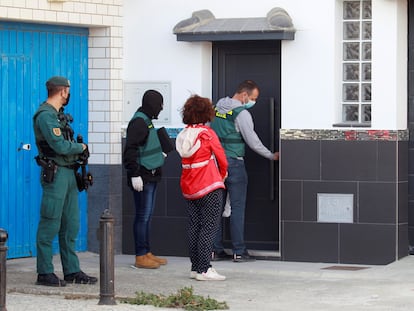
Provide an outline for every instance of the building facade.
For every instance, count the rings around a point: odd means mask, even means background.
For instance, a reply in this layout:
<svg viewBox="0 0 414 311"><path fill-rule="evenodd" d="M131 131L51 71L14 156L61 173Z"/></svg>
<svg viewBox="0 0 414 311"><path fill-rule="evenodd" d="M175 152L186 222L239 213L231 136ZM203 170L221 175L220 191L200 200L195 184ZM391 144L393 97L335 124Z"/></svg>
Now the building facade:
<svg viewBox="0 0 414 311"><path fill-rule="evenodd" d="M411 62L412 36L410 29L413 5L409 0L342 0L326 1L284 0L276 1L264 0L254 6L242 5L237 1L200 0L191 4L182 0L128 1L103 0L89 1L52 1L40 0L35 2L10 0L0 2L0 22L61 25L88 29L88 141L91 151L89 166L95 177L94 185L88 190L88 250L98 251L98 237L99 215L108 207L116 218L116 252L133 253L131 242L133 214L132 195L125 185L122 166L122 139L125 127L133 113L140 106L140 97L147 88L158 89L165 97L165 108L156 125L166 127L173 138L182 127L180 109L191 93L209 97L215 101L224 96L232 96L237 83L247 78L256 80L262 89L258 103L252 110L256 130L266 146L281 153L280 162L271 163L249 151L245 159L250 179L246 216L246 242L251 253L259 257L293 261L310 261L348 263L385 264L406 256L414 238L411 217L410 180L412 166L409 129L414 119L412 112ZM186 256L186 206L179 189L180 162L177 153L168 156L158 195L152 230L154 250L160 254ZM230 238L225 225L226 244L230 248ZM0 225L6 222L3 215Z"/></svg>

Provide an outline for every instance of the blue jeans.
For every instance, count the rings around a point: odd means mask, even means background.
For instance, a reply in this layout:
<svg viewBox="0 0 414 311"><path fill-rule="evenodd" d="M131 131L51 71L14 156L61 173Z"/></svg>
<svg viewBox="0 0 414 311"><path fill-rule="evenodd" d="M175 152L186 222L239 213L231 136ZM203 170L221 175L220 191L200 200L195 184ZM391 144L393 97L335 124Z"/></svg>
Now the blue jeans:
<svg viewBox="0 0 414 311"><path fill-rule="evenodd" d="M141 256L147 254L150 250L150 240L149 236L151 219L153 213L156 194L157 183L155 182L144 183L143 191L139 192L133 190L134 199L135 205L135 218L133 227L135 244L135 252L136 256Z"/></svg>
<svg viewBox="0 0 414 311"><path fill-rule="evenodd" d="M233 250L233 254L239 255L246 252L246 248L244 240L244 231L245 213L247 189L248 179L244 161L234 158L227 157L228 163L228 176L225 182L226 188L230 196L231 213L230 220L230 231ZM224 250L222 241L223 239L222 228L223 218L222 218L219 230L214 243L214 249L216 252L220 252Z"/></svg>

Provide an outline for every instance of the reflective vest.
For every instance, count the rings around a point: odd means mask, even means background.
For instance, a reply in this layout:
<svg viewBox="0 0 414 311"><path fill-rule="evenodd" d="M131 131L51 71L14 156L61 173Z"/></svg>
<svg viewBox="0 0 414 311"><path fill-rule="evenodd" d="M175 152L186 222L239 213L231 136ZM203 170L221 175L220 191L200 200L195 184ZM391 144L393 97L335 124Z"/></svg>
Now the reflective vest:
<svg viewBox="0 0 414 311"><path fill-rule="evenodd" d="M243 107L238 107L226 113L222 113L218 112L216 107L215 117L212 121L210 125L214 130L219 138L222 145L225 151L226 156L235 158L240 157L244 157L245 153L245 144L240 132L237 131L235 125L235 120L239 113L246 108L242 106Z"/></svg>
<svg viewBox="0 0 414 311"><path fill-rule="evenodd" d="M149 130L149 134L146 143L142 146L138 146L138 154L137 161L140 165L145 167L146 169L151 170L161 167L164 163L164 157L162 153L161 145L157 133L157 131L151 121L144 113L140 112L136 112L131 120L138 118L142 118L145 122Z"/></svg>

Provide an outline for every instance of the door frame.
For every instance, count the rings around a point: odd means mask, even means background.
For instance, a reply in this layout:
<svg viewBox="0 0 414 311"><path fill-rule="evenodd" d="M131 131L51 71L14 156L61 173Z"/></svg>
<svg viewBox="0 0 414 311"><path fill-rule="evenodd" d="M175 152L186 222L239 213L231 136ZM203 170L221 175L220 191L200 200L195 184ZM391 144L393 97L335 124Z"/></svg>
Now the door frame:
<svg viewBox="0 0 414 311"><path fill-rule="evenodd" d="M226 69L224 69L226 64L226 54L233 53L237 51L246 49L247 53L259 54L266 53L271 49L275 49L275 57L278 57L278 72L276 73L278 82L274 89L276 94L275 99L276 104L275 119L275 136L277 142L274 146L276 152L280 147L279 133L281 122L281 40L275 41L227 41L213 42L212 51L212 63L213 67L212 78L212 97L214 103L219 99L225 96L230 96L233 94L228 94L229 90L235 90L238 83L245 79L252 79L249 77L241 77L239 81L234 81L232 86L226 85ZM271 162L275 167L271 168L275 173L274 177L277 181L274 191L277 197L273 198L278 209L277 216L278 235L276 243L277 250L248 250L253 255L262 258L274 259L280 257L282 236L281 224L280 191L280 171L278 162ZM261 83L257 81L260 87L261 89ZM270 148L266 143L266 147Z"/></svg>

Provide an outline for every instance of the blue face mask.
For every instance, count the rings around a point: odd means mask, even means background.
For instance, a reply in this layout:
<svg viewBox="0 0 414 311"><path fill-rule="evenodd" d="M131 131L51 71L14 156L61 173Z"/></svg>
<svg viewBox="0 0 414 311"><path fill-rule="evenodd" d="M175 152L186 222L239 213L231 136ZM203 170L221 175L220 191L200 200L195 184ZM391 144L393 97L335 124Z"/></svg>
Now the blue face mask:
<svg viewBox="0 0 414 311"><path fill-rule="evenodd" d="M255 105L256 101L249 100L248 103L247 103L243 106L247 109L250 109L251 108Z"/></svg>

